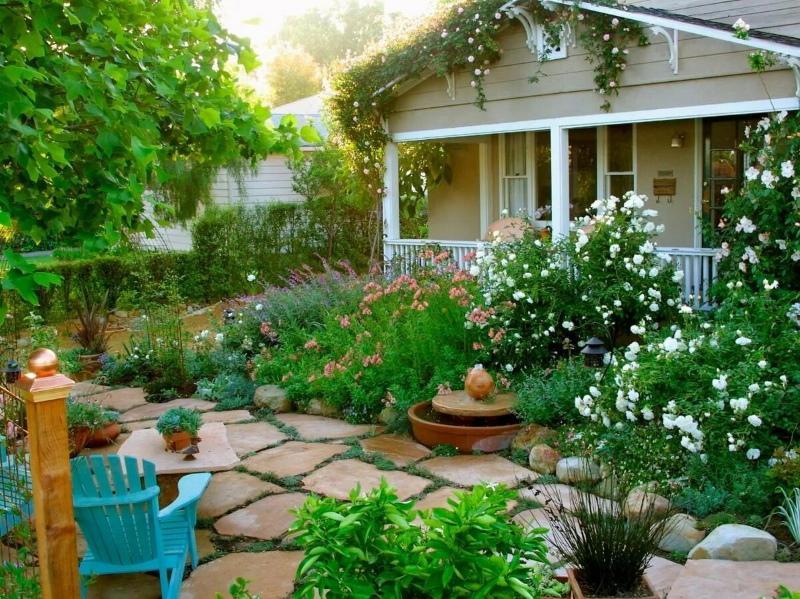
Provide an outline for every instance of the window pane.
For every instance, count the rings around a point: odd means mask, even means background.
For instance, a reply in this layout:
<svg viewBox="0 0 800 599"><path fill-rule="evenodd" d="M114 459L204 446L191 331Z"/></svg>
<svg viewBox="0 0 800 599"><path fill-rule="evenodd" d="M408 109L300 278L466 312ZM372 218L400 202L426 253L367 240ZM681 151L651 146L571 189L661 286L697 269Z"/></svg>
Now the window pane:
<svg viewBox="0 0 800 599"><path fill-rule="evenodd" d="M622 198L627 191L634 191L634 175L608 175L608 188L609 194L617 197Z"/></svg>
<svg viewBox="0 0 800 599"><path fill-rule="evenodd" d="M608 172L633 172L633 125L616 125L607 127L608 163Z"/></svg>
<svg viewBox="0 0 800 599"><path fill-rule="evenodd" d="M586 129L570 129L569 134L569 157L570 199L570 218L574 219L584 215L592 203L596 200L597 192L597 134L594 128Z"/></svg>
<svg viewBox="0 0 800 599"><path fill-rule="evenodd" d="M528 202L528 182L527 178L508 178L504 180L504 193L506 200L506 205L509 212L509 216L516 217L527 214Z"/></svg>
<svg viewBox="0 0 800 599"><path fill-rule="evenodd" d="M536 132L534 141L536 184L536 211L534 216L538 220L550 220L551 216L551 200L552 196L550 132Z"/></svg>
<svg viewBox="0 0 800 599"><path fill-rule="evenodd" d="M734 178L738 176L737 161L737 149L730 149L728 150L711 150L711 170L713 178Z"/></svg>
<svg viewBox="0 0 800 599"><path fill-rule="evenodd" d="M527 176L526 143L526 133L514 133L505 135L505 176Z"/></svg>

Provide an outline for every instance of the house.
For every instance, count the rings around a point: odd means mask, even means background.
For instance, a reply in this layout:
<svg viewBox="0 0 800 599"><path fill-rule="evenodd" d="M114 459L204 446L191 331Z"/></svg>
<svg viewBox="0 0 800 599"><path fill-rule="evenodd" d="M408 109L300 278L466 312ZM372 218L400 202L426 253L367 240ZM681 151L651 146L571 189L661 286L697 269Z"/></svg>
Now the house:
<svg viewBox="0 0 800 599"><path fill-rule="evenodd" d="M715 272L714 245L703 232L702 222L717 224L725 199L725 191L741 184L749 159L738 149L746 127L768 112L800 109L800 3L795 0L641 0L620 4L562 0L540 2L546 7L575 6L585 13L602 14L641 24L650 45L628 48L627 64L609 112L601 110L592 68L575 32L564 29L556 47L527 9L532 3L511 0L499 9L511 21L496 35L503 53L483 83L486 97L483 111L476 107L472 73L465 69L440 78L430 73L399 85L385 124L391 140L387 145L383 205L386 260L406 261L423 245L438 244L461 260L484 239L488 226L505 212L526 214L557 237L567 234L570 220L583 213L596 198L622 194L632 189L649 196L665 228L658 245L685 271L684 294L688 301L704 303ZM432 190L429 197L429 240L399 239L398 144L433 140L446 143L451 153L453 180ZM749 57L752 52L768 53L775 63L763 72L753 71ZM740 34L732 25L740 19L750 27ZM549 45L549 58L541 63L542 48ZM537 71L542 72L536 84L528 80Z"/></svg>
<svg viewBox="0 0 800 599"><path fill-rule="evenodd" d="M240 182L225 169L220 170L211 188L210 192L213 203L220 206L231 205L253 206L274 203L291 203L302 202L304 198L292 190L292 173L286 157L282 155L271 155L259 163L255 172L245 172ZM276 126L285 115L293 115L297 117L299 127L312 122L323 137L328 134L321 121L322 97L318 94L276 107L272 111L272 121ZM187 251L191 249L191 223L177 223L166 227L156 226L154 238L141 240L141 245L148 248L178 251ZM301 152L312 152L318 147L302 141Z"/></svg>

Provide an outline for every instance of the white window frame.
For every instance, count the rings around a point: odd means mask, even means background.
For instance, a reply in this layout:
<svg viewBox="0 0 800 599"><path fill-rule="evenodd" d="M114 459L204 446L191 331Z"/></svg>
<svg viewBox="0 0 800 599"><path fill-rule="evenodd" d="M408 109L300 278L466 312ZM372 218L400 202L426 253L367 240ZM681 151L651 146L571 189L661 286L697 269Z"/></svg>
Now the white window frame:
<svg viewBox="0 0 800 599"><path fill-rule="evenodd" d="M533 217L535 204L533 197L535 187L533 183L535 175L533 167L533 155L532 150L533 136L533 132L517 132L525 134L525 153L526 175L522 176L509 176L505 175L506 169L506 137L510 134L500 133L499 154L499 186L500 208L501 212L504 210L508 211L508 216L514 218L519 216L511 213L507 196L505 182L508 179L527 179L527 205L525 209L529 217Z"/></svg>
<svg viewBox="0 0 800 599"><path fill-rule="evenodd" d="M632 171L609 171L608 132L608 126L597 127L598 133L597 137L598 151L598 198L607 198L610 193L610 176L633 176L633 190L638 192L638 178L637 174L638 168L638 141L637 132L638 128L636 123L620 123L620 125L625 125L630 124L632 127Z"/></svg>

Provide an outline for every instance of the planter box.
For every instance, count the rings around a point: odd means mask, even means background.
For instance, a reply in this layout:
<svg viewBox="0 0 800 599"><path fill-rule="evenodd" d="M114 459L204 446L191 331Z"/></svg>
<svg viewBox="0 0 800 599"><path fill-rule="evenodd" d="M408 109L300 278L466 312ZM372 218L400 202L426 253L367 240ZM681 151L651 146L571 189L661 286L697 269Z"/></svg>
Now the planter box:
<svg viewBox="0 0 800 599"><path fill-rule="evenodd" d="M614 597L588 596L584 594L576 577L576 570L572 569L568 569L568 579L570 584L573 599L627 599L629 598L618 595ZM658 593L654 590L645 577L643 577L641 582L646 594L642 595L631 595L630 599L660 599Z"/></svg>

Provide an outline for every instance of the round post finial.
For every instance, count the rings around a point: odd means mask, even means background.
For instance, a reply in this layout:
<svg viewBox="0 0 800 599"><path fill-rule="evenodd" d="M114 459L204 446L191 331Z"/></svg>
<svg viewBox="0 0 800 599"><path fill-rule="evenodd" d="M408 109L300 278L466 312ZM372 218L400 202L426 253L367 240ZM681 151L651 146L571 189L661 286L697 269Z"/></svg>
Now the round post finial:
<svg viewBox="0 0 800 599"><path fill-rule="evenodd" d="M31 353L28 360L28 370L39 378L52 376L58 373L59 364L59 360L55 352L46 348L38 348Z"/></svg>

